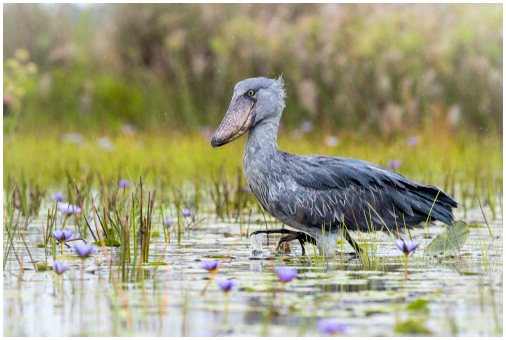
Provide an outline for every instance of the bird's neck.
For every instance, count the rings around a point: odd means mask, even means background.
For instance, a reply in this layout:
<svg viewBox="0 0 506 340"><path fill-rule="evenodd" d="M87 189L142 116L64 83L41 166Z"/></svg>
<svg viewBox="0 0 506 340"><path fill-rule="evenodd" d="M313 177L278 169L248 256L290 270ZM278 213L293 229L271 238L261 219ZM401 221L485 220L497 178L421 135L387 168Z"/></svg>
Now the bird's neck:
<svg viewBox="0 0 506 340"><path fill-rule="evenodd" d="M253 156L254 155L262 154L267 155L276 153L278 151L277 144L277 136L279 124L279 120L269 120L261 122L253 127L249 132L246 147L245 153Z"/></svg>

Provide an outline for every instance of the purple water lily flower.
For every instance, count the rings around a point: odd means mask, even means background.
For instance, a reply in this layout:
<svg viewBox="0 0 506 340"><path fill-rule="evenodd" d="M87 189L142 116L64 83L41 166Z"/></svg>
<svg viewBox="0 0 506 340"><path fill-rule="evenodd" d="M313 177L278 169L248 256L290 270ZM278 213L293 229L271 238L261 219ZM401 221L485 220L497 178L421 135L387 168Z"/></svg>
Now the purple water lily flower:
<svg viewBox="0 0 506 340"><path fill-rule="evenodd" d="M61 136L62 142L67 143L71 143L78 144L82 143L83 139L80 133L74 132L72 133L68 133L64 134Z"/></svg>
<svg viewBox="0 0 506 340"><path fill-rule="evenodd" d="M217 281L217 284L223 292L227 293L231 290L237 285L236 281L232 280L225 279Z"/></svg>
<svg viewBox="0 0 506 340"><path fill-rule="evenodd" d="M335 320L329 319L318 320L317 326L320 332L321 332L327 335L333 335L337 333L345 333L348 327L343 323Z"/></svg>
<svg viewBox="0 0 506 340"><path fill-rule="evenodd" d="M94 245L86 244L75 244L74 247L74 249L76 253L79 257L83 259L88 257L95 253L97 249L98 248Z"/></svg>
<svg viewBox="0 0 506 340"><path fill-rule="evenodd" d="M395 239L395 244L399 250L403 252L406 256L413 252L418 246L419 244L418 242L410 240L398 239L396 241Z"/></svg>
<svg viewBox="0 0 506 340"><path fill-rule="evenodd" d="M70 269L70 267L67 263L56 261L52 264L53 271L59 275L63 274L66 271Z"/></svg>
<svg viewBox="0 0 506 340"><path fill-rule="evenodd" d="M111 152L114 150L114 146L108 137L102 137L97 140L97 145L106 151Z"/></svg>
<svg viewBox="0 0 506 340"><path fill-rule="evenodd" d="M58 203L58 209L63 213L66 215L70 215L69 216L75 213L79 213L81 212L81 208L76 205L73 205L67 202L62 202L64 203Z"/></svg>
<svg viewBox="0 0 506 340"><path fill-rule="evenodd" d="M124 179L120 179L118 183L118 186L121 188L125 188L129 186L130 184L130 182L129 181Z"/></svg>
<svg viewBox="0 0 506 340"><path fill-rule="evenodd" d="M397 169L401 167L401 162L398 160L389 160L387 163L388 166L393 169Z"/></svg>
<svg viewBox="0 0 506 340"><path fill-rule="evenodd" d="M200 131L201 134L206 141L212 137L214 131L211 127L207 126L205 126L201 128Z"/></svg>
<svg viewBox="0 0 506 340"><path fill-rule="evenodd" d="M201 267L206 270L211 272L216 271L219 266L221 263L221 261L206 261L201 264Z"/></svg>
<svg viewBox="0 0 506 340"><path fill-rule="evenodd" d="M134 135L137 131L137 127L136 129L135 125L129 124L123 124L122 127L122 133L126 135Z"/></svg>
<svg viewBox="0 0 506 340"><path fill-rule="evenodd" d="M171 218L168 218L164 220L163 225L163 226L167 228L168 227L172 226L175 222L175 220Z"/></svg>
<svg viewBox="0 0 506 340"><path fill-rule="evenodd" d="M281 281L284 283L290 282L291 281L296 277L298 273L297 269L291 267L285 266L283 267L278 267L275 269L276 273Z"/></svg>
<svg viewBox="0 0 506 340"><path fill-rule="evenodd" d="M408 146L413 146L417 145L419 141L418 142L418 137L416 136L410 136L407 138L407 142Z"/></svg>
<svg viewBox="0 0 506 340"><path fill-rule="evenodd" d="M60 192L53 194L53 199L58 202L64 201L62 200L65 198L65 194Z"/></svg>
<svg viewBox="0 0 506 340"><path fill-rule="evenodd" d="M193 217L195 215L195 211L190 209L182 209L181 212L184 218L185 217Z"/></svg>
<svg viewBox="0 0 506 340"><path fill-rule="evenodd" d="M302 132L307 133L312 132L313 130L313 123L309 121L305 121L301 123L300 128Z"/></svg>
<svg viewBox="0 0 506 340"><path fill-rule="evenodd" d="M334 147L338 145L339 143L339 139L337 137L330 135L329 135L325 137L325 144L330 147Z"/></svg>
<svg viewBox="0 0 506 340"><path fill-rule="evenodd" d="M73 232L72 230L64 229L60 229L58 230L54 230L53 233L53 237L57 240L61 242L63 242L69 240L73 236Z"/></svg>

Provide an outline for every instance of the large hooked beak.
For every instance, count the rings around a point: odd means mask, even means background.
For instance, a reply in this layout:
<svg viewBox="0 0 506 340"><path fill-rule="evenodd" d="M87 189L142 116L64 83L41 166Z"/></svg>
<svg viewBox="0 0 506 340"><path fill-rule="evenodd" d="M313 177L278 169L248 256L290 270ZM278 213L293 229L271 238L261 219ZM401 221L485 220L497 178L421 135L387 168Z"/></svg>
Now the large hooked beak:
<svg viewBox="0 0 506 340"><path fill-rule="evenodd" d="M211 142L212 147L217 147L228 143L238 138L250 129L254 120L253 108L255 104L255 99L243 96L232 98L232 101L219 127L213 136Z"/></svg>

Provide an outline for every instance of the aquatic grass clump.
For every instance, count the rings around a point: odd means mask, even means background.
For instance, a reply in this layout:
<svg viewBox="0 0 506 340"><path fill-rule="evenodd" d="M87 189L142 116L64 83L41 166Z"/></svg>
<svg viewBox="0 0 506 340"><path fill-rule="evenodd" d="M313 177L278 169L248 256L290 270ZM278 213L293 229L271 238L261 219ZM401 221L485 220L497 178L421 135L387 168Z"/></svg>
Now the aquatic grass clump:
<svg viewBox="0 0 506 340"><path fill-rule="evenodd" d="M37 216L43 199L45 195L45 193L37 183L35 186L31 180L27 181L22 176L20 185L12 176L8 176L7 182L4 177L5 188L10 192L12 206L21 212L23 216Z"/></svg>
<svg viewBox="0 0 506 340"><path fill-rule="evenodd" d="M318 330L322 333L329 336L332 336L338 333L342 334L347 332L348 328L349 327L345 324L336 320L332 319L323 319L318 321L317 326Z"/></svg>

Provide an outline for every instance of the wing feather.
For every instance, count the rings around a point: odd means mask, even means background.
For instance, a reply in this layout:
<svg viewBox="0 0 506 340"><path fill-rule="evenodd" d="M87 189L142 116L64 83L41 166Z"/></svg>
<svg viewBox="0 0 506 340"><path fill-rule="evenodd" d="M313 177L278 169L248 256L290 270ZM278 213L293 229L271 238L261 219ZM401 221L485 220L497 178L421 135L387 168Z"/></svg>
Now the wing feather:
<svg viewBox="0 0 506 340"><path fill-rule="evenodd" d="M435 187L421 185L408 179L397 173L364 161L346 158L329 157L314 155L299 156L285 153L285 160L290 164L296 164L297 166L288 167L291 178L296 183L296 187L281 193L280 201L285 203L278 206L281 211L307 227L321 228L323 224L337 226L344 224L351 230L367 230L372 227L378 229L385 225L390 228L396 225L402 227L405 223L409 226L425 221L439 189ZM448 195L440 193L442 202L433 211L432 219L449 223L454 219L450 208L457 203Z"/></svg>

